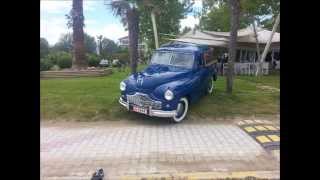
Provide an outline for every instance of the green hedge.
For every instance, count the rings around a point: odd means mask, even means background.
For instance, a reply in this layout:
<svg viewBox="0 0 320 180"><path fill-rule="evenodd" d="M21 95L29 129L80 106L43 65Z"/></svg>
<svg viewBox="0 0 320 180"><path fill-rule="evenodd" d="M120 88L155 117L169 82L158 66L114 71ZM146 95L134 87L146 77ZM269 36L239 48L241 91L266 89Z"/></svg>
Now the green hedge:
<svg viewBox="0 0 320 180"><path fill-rule="evenodd" d="M44 58L42 59L40 59L40 71L45 71L50 70L53 65L54 64L50 63L52 62Z"/></svg>
<svg viewBox="0 0 320 180"><path fill-rule="evenodd" d="M62 51L58 51L60 52L52 52L50 53L45 57L41 59L40 60L40 71L45 71L49 70L54 66L56 65L57 66L61 69L70 68L72 67L72 55L73 54ZM98 55L94 54L86 54L86 56L88 61L88 65L91 66L95 66L95 67L99 66L100 59Z"/></svg>
<svg viewBox="0 0 320 180"><path fill-rule="evenodd" d="M99 66L100 59L98 55L94 54L88 54L86 55L87 57L89 67L94 66L95 67Z"/></svg>

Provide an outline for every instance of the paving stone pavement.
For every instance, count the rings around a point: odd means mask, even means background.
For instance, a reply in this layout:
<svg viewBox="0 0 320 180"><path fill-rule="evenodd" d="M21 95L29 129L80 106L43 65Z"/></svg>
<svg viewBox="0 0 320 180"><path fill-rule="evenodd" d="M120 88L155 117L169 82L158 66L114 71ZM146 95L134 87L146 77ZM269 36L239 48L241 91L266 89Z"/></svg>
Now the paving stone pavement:
<svg viewBox="0 0 320 180"><path fill-rule="evenodd" d="M41 179L77 179L81 178L88 179L99 166L104 169L107 179L117 179L122 176L129 175L174 173L193 172L220 172L243 171L279 171L279 161L269 153L264 150L259 144L237 126L233 124L185 124L153 125L103 126L92 123L86 126L75 125L71 127L60 125L41 125Z"/></svg>

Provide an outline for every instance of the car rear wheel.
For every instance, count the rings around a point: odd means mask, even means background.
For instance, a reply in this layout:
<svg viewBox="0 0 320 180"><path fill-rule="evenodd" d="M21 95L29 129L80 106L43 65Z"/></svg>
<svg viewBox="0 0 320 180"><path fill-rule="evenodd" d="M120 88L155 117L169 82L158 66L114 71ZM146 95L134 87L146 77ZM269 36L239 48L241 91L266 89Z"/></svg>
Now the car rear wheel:
<svg viewBox="0 0 320 180"><path fill-rule="evenodd" d="M177 112L175 116L173 118L173 122L178 123L184 120L187 114L188 108L189 103L188 102L187 98L183 97L184 98L181 98L178 104L176 112Z"/></svg>
<svg viewBox="0 0 320 180"><path fill-rule="evenodd" d="M212 76L209 81L208 87L207 90L207 94L212 94L214 86L213 84L214 80L214 79Z"/></svg>

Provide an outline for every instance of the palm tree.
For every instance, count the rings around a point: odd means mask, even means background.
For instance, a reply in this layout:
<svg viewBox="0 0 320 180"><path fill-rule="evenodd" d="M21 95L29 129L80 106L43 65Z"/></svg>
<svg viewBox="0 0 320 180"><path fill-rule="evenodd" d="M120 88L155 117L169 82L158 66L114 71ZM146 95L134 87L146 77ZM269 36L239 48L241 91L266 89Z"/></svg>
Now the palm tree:
<svg viewBox="0 0 320 180"><path fill-rule="evenodd" d="M110 5L115 15L120 16L121 18L122 23L126 26L127 26L129 33L129 51L131 67L131 73L133 74L137 72L138 51L139 28L139 14L137 5L138 1L139 0L118 0L116 1L112 1Z"/></svg>
<svg viewBox="0 0 320 180"><path fill-rule="evenodd" d="M234 63L236 58L237 38L237 34L239 26L240 6L240 0L229 0L229 5L231 13L231 29L230 33L229 50L228 66L227 77L227 90L226 88L227 93L232 93L233 85L233 79L234 67Z"/></svg>
<svg viewBox="0 0 320 180"><path fill-rule="evenodd" d="M88 64L85 54L84 37L84 33L83 29L84 25L83 6L83 0L73 0L72 3L72 8L70 12L70 15L66 15L69 20L68 25L70 28L72 25L73 33L73 55L72 68L75 69L82 69L87 68Z"/></svg>

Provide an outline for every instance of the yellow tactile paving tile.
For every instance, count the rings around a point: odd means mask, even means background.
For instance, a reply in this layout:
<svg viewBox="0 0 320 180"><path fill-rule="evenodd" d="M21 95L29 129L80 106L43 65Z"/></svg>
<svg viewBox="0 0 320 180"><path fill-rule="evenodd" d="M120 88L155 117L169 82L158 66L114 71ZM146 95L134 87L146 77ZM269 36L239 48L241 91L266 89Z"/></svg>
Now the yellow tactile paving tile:
<svg viewBox="0 0 320 180"><path fill-rule="evenodd" d="M271 140L265 136L264 135L262 136L257 136L256 138L260 143L264 143L271 142Z"/></svg>
<svg viewBox="0 0 320 180"><path fill-rule="evenodd" d="M263 126L269 130L275 131L278 130L276 127L269 125L265 126Z"/></svg>
<svg viewBox="0 0 320 180"><path fill-rule="evenodd" d="M261 126L253 126L260 131L266 131L267 129L265 127Z"/></svg>
<svg viewBox="0 0 320 180"><path fill-rule="evenodd" d="M255 132L256 130L256 129L250 126L243 128L246 130L244 131L251 132Z"/></svg>
<svg viewBox="0 0 320 180"><path fill-rule="evenodd" d="M277 135L268 135L268 136L271 140L275 142L279 142L280 141L280 137Z"/></svg>

